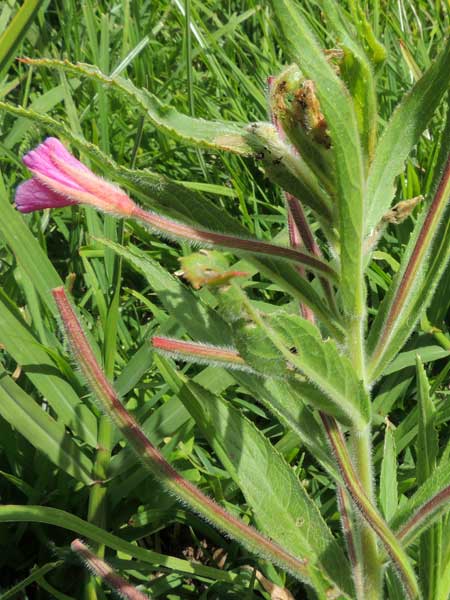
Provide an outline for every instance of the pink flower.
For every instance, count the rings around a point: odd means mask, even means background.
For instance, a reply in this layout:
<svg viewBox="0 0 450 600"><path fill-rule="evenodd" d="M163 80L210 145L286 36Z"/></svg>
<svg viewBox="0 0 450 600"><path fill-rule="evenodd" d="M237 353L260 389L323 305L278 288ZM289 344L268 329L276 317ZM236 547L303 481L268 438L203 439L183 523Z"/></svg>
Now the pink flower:
<svg viewBox="0 0 450 600"><path fill-rule="evenodd" d="M55 208L79 203L91 205L102 211L113 212L123 216L130 216L134 213L136 206L129 196L119 188L96 175L72 155L58 139L50 137L23 157L23 162L33 174L33 178L19 185L16 191L15 203L18 210L25 213L46 208Z"/></svg>

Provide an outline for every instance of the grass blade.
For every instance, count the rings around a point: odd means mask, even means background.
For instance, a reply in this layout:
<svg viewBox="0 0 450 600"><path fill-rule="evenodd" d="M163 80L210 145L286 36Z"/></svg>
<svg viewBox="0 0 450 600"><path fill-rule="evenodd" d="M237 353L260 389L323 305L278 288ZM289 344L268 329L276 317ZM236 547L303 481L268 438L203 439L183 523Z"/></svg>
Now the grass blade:
<svg viewBox="0 0 450 600"><path fill-rule="evenodd" d="M33 21L39 9L45 1L41 0L25 0L20 7L10 23L0 36L0 80L2 80L9 65L14 59L14 55L17 49Z"/></svg>
<svg viewBox="0 0 450 600"><path fill-rule="evenodd" d="M7 375L5 371L0 371L0 415L18 431L34 446L48 457L50 461L79 481L87 485L93 484L91 476L92 465L90 460L72 440L66 432L63 424L55 420L47 413Z"/></svg>

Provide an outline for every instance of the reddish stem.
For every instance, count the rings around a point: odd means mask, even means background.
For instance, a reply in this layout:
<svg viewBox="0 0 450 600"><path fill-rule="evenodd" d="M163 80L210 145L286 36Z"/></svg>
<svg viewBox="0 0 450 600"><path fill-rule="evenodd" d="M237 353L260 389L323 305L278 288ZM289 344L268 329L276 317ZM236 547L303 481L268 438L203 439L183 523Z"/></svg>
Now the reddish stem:
<svg viewBox="0 0 450 600"><path fill-rule="evenodd" d="M450 486L448 486L440 491L415 512L413 516L397 531L397 535L398 539L406 541L414 532L427 517L429 517L445 504L450 501ZM406 543L410 543L408 540Z"/></svg>
<svg viewBox="0 0 450 600"><path fill-rule="evenodd" d="M136 453L150 470L168 490L176 495L197 513L230 536L234 537L252 551L273 561L301 579L309 577L309 564L307 559L294 557L274 541L268 539L256 530L228 512L209 497L204 494L195 486L184 478L167 462L159 450L152 445L138 424L123 406L111 384L107 379L97 361L65 292L64 288L60 287L52 290L64 327L79 365L106 413L111 416Z"/></svg>
<svg viewBox="0 0 450 600"><path fill-rule="evenodd" d="M95 575L99 577L119 595L127 600L149 600L148 596L144 595L128 582L116 573L113 570L106 562L91 552L89 548L79 539L75 539L71 544L71 549L80 556L87 566Z"/></svg>
<svg viewBox="0 0 450 600"><path fill-rule="evenodd" d="M155 336L152 339L152 344L154 348L167 352L179 355L191 356L195 358L205 359L212 361L227 362L245 366L246 364L244 360L236 350L194 342L190 342L178 339Z"/></svg>
<svg viewBox="0 0 450 600"><path fill-rule="evenodd" d="M280 246L254 239L247 239L200 229L189 225L183 224L163 216L147 211L136 205L132 217L142 221L158 232L162 232L176 239L183 239L193 242L198 242L208 245L255 254L259 254L287 260L304 265L310 270L319 274L337 280L337 274L326 262L311 255L291 248Z"/></svg>

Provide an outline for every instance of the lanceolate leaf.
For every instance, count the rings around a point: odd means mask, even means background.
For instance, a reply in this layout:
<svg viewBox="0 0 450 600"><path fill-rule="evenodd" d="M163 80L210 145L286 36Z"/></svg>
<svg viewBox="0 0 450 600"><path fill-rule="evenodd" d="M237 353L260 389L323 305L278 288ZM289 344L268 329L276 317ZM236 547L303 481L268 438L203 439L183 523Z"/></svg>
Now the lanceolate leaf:
<svg viewBox="0 0 450 600"><path fill-rule="evenodd" d="M255 396L256 400L262 403L267 409L273 413L284 426L297 434L312 456L331 476L336 482L340 482L341 478L334 461L330 455L328 444L323 431L313 414L313 410L306 405L315 406L310 397L321 393L318 389L306 382L296 382L287 380L263 378L244 372L233 372L233 378Z"/></svg>
<svg viewBox="0 0 450 600"><path fill-rule="evenodd" d="M321 564L329 576L341 588L349 594L352 588L346 559L336 544L316 505L312 502L291 469L261 433L242 415L223 400L194 383L187 381L180 393L181 398L225 466L242 491L255 516L257 522L270 537L285 547L293 554L307 557L311 567L311 581L315 580L314 570Z"/></svg>
<svg viewBox="0 0 450 600"><path fill-rule="evenodd" d="M251 373L251 369L234 349L225 348L173 339L153 336L152 344L155 349L176 359L188 362L218 366L233 370L233 378L244 387L288 428L296 433L310 451L312 455L332 476L336 480L340 482L340 477L333 462L329 457L327 443L322 430L305 403L316 406L318 402L324 402L320 391L309 383L296 381L292 379L270 379Z"/></svg>
<svg viewBox="0 0 450 600"><path fill-rule="evenodd" d="M146 89L139 89L128 80L118 76L109 76L102 72L95 66L84 64L72 64L68 62L48 59L25 59L29 64L60 69L82 75L111 88L123 95L140 109L148 117L155 127L185 143L210 149L227 151L246 156L252 155L260 161L268 176L294 194L302 194L303 200L327 221L331 220L330 200L325 192L318 186L315 178L311 171L300 157L295 157L279 139L275 129L270 123L255 123L249 126L239 123L219 121L209 121L192 117L180 113L172 107L164 104Z"/></svg>
<svg viewBox="0 0 450 600"><path fill-rule="evenodd" d="M72 350L83 373L102 409L113 421L136 454L148 470L165 488L168 492L173 494L204 519L234 538L253 553L266 558L290 572L299 579L309 578L308 561L302 557L294 556L283 547L270 540L222 507L200 491L197 487L181 476L166 460L158 449L151 444L134 418L127 412L97 361L65 292L64 288L60 287L52 291ZM322 581L322 588L326 584L318 572L314 582Z"/></svg>
<svg viewBox="0 0 450 600"><path fill-rule="evenodd" d="M367 182L367 195L369 202L365 234L369 235L389 208L394 194L394 185L396 177L402 172L406 158L417 143L442 98L449 88L450 76L448 67L450 60L450 40L448 40L444 49L436 60L403 99L386 125L382 136L378 144Z"/></svg>
<svg viewBox="0 0 450 600"><path fill-rule="evenodd" d="M379 309L368 338L368 349L370 357L368 370L372 381L378 378L386 367L399 351L413 330L417 321L430 301L449 260L450 234L450 150L450 117L444 131L436 181L434 197L428 209L424 210L417 222L401 263L401 266Z"/></svg>
<svg viewBox="0 0 450 600"><path fill-rule="evenodd" d="M87 485L92 484L91 474L92 466L90 459L85 455L77 444L72 441L62 422L56 421L9 377L5 371L0 368L0 414L7 421L36 448L43 453L64 472Z"/></svg>
<svg viewBox="0 0 450 600"><path fill-rule="evenodd" d="M207 148L229 150L238 154L245 155L252 154L253 150L246 140L245 124L240 123L217 121L209 121L185 115L170 106L163 103L153 94L145 89L136 87L129 80L117 75L110 76L102 72L98 67L87 64L73 64L67 61L61 61L49 59L23 59L23 62L33 65L60 69L88 77L123 94L143 109L154 126L184 142L195 144L200 144Z"/></svg>
<svg viewBox="0 0 450 600"><path fill-rule="evenodd" d="M276 377L287 373L285 361L291 364L303 374L324 393L315 398L317 408L334 416L345 424L363 428L369 421L370 410L369 399L348 358L341 354L333 340L323 340L317 328L306 320L296 315L283 312L264 317L256 312L247 302L246 306L251 321L240 325L235 334L238 350L244 359L257 370L269 373Z"/></svg>
<svg viewBox="0 0 450 600"><path fill-rule="evenodd" d="M339 3L334 0L324 0L323 9L327 20L335 32L340 45L344 51L344 55L341 66L341 71L353 97L363 149L365 153L367 164L372 160L376 141L377 115L377 107L375 81L369 59L359 44L354 41L355 36L349 30L349 24L345 22Z"/></svg>
<svg viewBox="0 0 450 600"><path fill-rule="evenodd" d="M436 465L436 460L438 452L438 441L437 432L435 428L436 420L436 413L434 405L430 395L430 388L427 376L424 368L419 356L417 356L416 363L417 385L418 389L419 419L418 441L417 454L417 478L418 484L424 483L434 470Z"/></svg>
<svg viewBox="0 0 450 600"><path fill-rule="evenodd" d="M397 467L396 461L397 457L393 427L388 421L385 430L384 448L380 478L380 493L379 491L381 509L384 516L387 521L393 516L397 508L398 502Z"/></svg>
<svg viewBox="0 0 450 600"><path fill-rule="evenodd" d="M450 466L448 457L444 455L439 464L430 476L408 500L402 504L390 522L391 526L406 544L412 543L417 536L435 522L441 515L450 510Z"/></svg>

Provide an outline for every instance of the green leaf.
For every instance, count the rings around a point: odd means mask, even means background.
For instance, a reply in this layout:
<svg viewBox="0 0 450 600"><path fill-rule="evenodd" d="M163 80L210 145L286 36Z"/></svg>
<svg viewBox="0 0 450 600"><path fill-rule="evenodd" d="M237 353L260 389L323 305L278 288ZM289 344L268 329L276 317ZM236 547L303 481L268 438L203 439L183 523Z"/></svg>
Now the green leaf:
<svg viewBox="0 0 450 600"><path fill-rule="evenodd" d="M26 376L52 407L59 419L79 437L93 447L97 445L97 427L96 418L86 405L84 405L70 384L62 378L55 363L27 326L15 311L4 293L0 290L0 339L6 350L20 366Z"/></svg>
<svg viewBox="0 0 450 600"><path fill-rule="evenodd" d="M55 420L47 413L2 370L0 370L0 414L8 422L35 447L46 455L54 464L77 480L89 485L93 483L91 476L92 465L90 460L72 440L66 432L63 423Z"/></svg>
<svg viewBox="0 0 450 600"><path fill-rule="evenodd" d="M233 371L232 375L235 380L244 387L260 402L287 428L294 432L304 444L313 458L319 462L335 481L341 481L341 477L329 452L329 447L322 428L316 420L312 411L307 405L314 406L311 397L315 398L321 392L306 382L301 382L277 379L266 378L239 371Z"/></svg>
<svg viewBox="0 0 450 600"><path fill-rule="evenodd" d="M368 397L348 358L341 353L332 339L323 340L318 329L300 316L281 312L263 317L246 304L252 322L242 323L235 335L236 345L242 357L257 370L276 377L288 375L287 361L302 373L322 392L304 399L314 403L314 407L334 416L346 425L352 424L362 430L370 420L370 406Z"/></svg>
<svg viewBox="0 0 450 600"><path fill-rule="evenodd" d="M446 490L447 492L450 485L450 463L447 456L444 453L437 467L427 479L417 490L417 491L404 502L401 505L390 522L390 526L397 531L397 535L401 534L402 539L406 546L410 544L433 524L443 514L450 510L450 504L448 500L449 493L445 493L444 502L434 502L435 497ZM416 514L425 506L430 507L418 520Z"/></svg>
<svg viewBox="0 0 450 600"><path fill-rule="evenodd" d="M38 568L34 568L29 576L24 579L20 582L15 585L11 588L1 594L1 600L7 600L17 598L21 591L24 593L25 588L36 581L37 581L46 574L65 563L61 560L52 563L48 563Z"/></svg>
<svg viewBox="0 0 450 600"><path fill-rule="evenodd" d="M104 73L96 66L87 64L73 64L67 61L61 61L49 59L28 60L30 64L52 68L59 68L63 70L85 76L113 89L117 92L124 94L127 99L140 107L145 113L154 126L171 136L188 143L196 145L200 144L207 148L228 150L243 155L251 154L253 150L246 140L246 132L243 123L219 121L210 121L185 115L170 106L163 103L153 94L144 88L137 88L129 80L117 75L110 76Z"/></svg>
<svg viewBox="0 0 450 600"><path fill-rule="evenodd" d="M361 140L367 163L370 164L375 149L377 124L377 104L375 82L370 62L363 49L355 40L355 36L344 16L339 3L332 0L323 0L323 8L325 17L338 37L339 45L344 51L344 56L340 68L342 76L346 82L353 99Z"/></svg>
<svg viewBox="0 0 450 600"><path fill-rule="evenodd" d="M412 350L408 350L400 353L396 357L383 372L384 376L397 372L410 366L416 365L416 359L419 355L421 362L426 363L433 362L449 356L450 352L437 345L431 345L429 346L421 346Z"/></svg>
<svg viewBox="0 0 450 600"><path fill-rule="evenodd" d="M368 213L366 221L366 235L369 235L389 208L394 195L396 177L403 171L405 161L413 148L418 142L422 133L449 87L450 79L448 67L450 60L450 40L448 40L444 49L433 63L410 91L402 100L386 125L382 136L377 146L375 156L369 172L367 184L367 196L369 200Z"/></svg>
<svg viewBox="0 0 450 600"><path fill-rule="evenodd" d="M450 257L450 127L450 113L448 113L441 146L433 189L433 199L428 208L424 210L417 221L397 273L379 308L369 333L367 347L369 357L368 366L369 380L373 381L378 378L396 355L412 332L418 320L430 302L439 281L444 273Z"/></svg>
<svg viewBox="0 0 450 600"><path fill-rule="evenodd" d="M418 385L419 413L419 421L417 453L417 481L420 486L432 473L436 466L436 460L438 452L438 439L437 432L435 428L436 412L433 402L430 396L430 386L421 360L419 355L416 356L416 369Z"/></svg>
<svg viewBox="0 0 450 600"><path fill-rule="evenodd" d="M397 465L397 454L395 444L395 438L392 425L387 421L385 430L384 449L381 467L379 496L382 513L387 521L391 519L397 509L398 503Z"/></svg>
<svg viewBox="0 0 450 600"><path fill-rule="evenodd" d="M314 82L319 100L330 131L335 162L338 191L337 198L339 210L339 226L341 249L341 294L345 310L348 316L360 313L363 300L362 275L363 269L362 253L364 201L365 188L363 176L363 162L356 115L351 96L327 60L323 52L305 21L299 6L291 0L272 0L275 15L281 26L285 42L286 52L293 57L306 77Z"/></svg>
<svg viewBox="0 0 450 600"><path fill-rule="evenodd" d="M267 175L295 195L301 195L302 199L322 216L325 220L329 222L331 200L317 184L316 179L301 157L295 156L291 153L289 147L280 140L274 126L269 123L254 123L249 126L240 123L219 121L209 121L185 115L171 107L162 103L159 99L144 88L137 88L132 82L117 75L108 76L95 66L84 64L72 64L68 62L49 59L28 59L29 64L60 69L87 77L120 93L125 99L138 107L156 127L165 133L188 144L216 150L230 151L239 155L253 155L264 164Z"/></svg>
<svg viewBox="0 0 450 600"><path fill-rule="evenodd" d="M185 404L229 473L241 489L255 516L256 521L266 534L279 543L295 556L306 556L311 568L310 581L313 585L316 578L315 568L324 569L329 577L345 592L351 593L352 585L346 560L315 505L308 496L292 470L264 436L241 414L224 401L193 382L187 381L180 393L180 398Z"/></svg>
<svg viewBox="0 0 450 600"><path fill-rule="evenodd" d="M105 545L119 552L151 565L156 565L179 572L194 578L205 578L214 581L224 581L231 582L235 580L237 575L226 571L155 552L124 540L78 517L60 509L40 506L27 506L1 505L0 510L0 522L4 523L31 522L52 525L75 533L99 544Z"/></svg>
<svg viewBox="0 0 450 600"><path fill-rule="evenodd" d="M6 29L2 33L0 37L0 80L3 80L5 72L9 65L14 59L14 55L17 49L24 37L27 33L39 9L43 5L43 0L25 0L17 11L14 17Z"/></svg>

